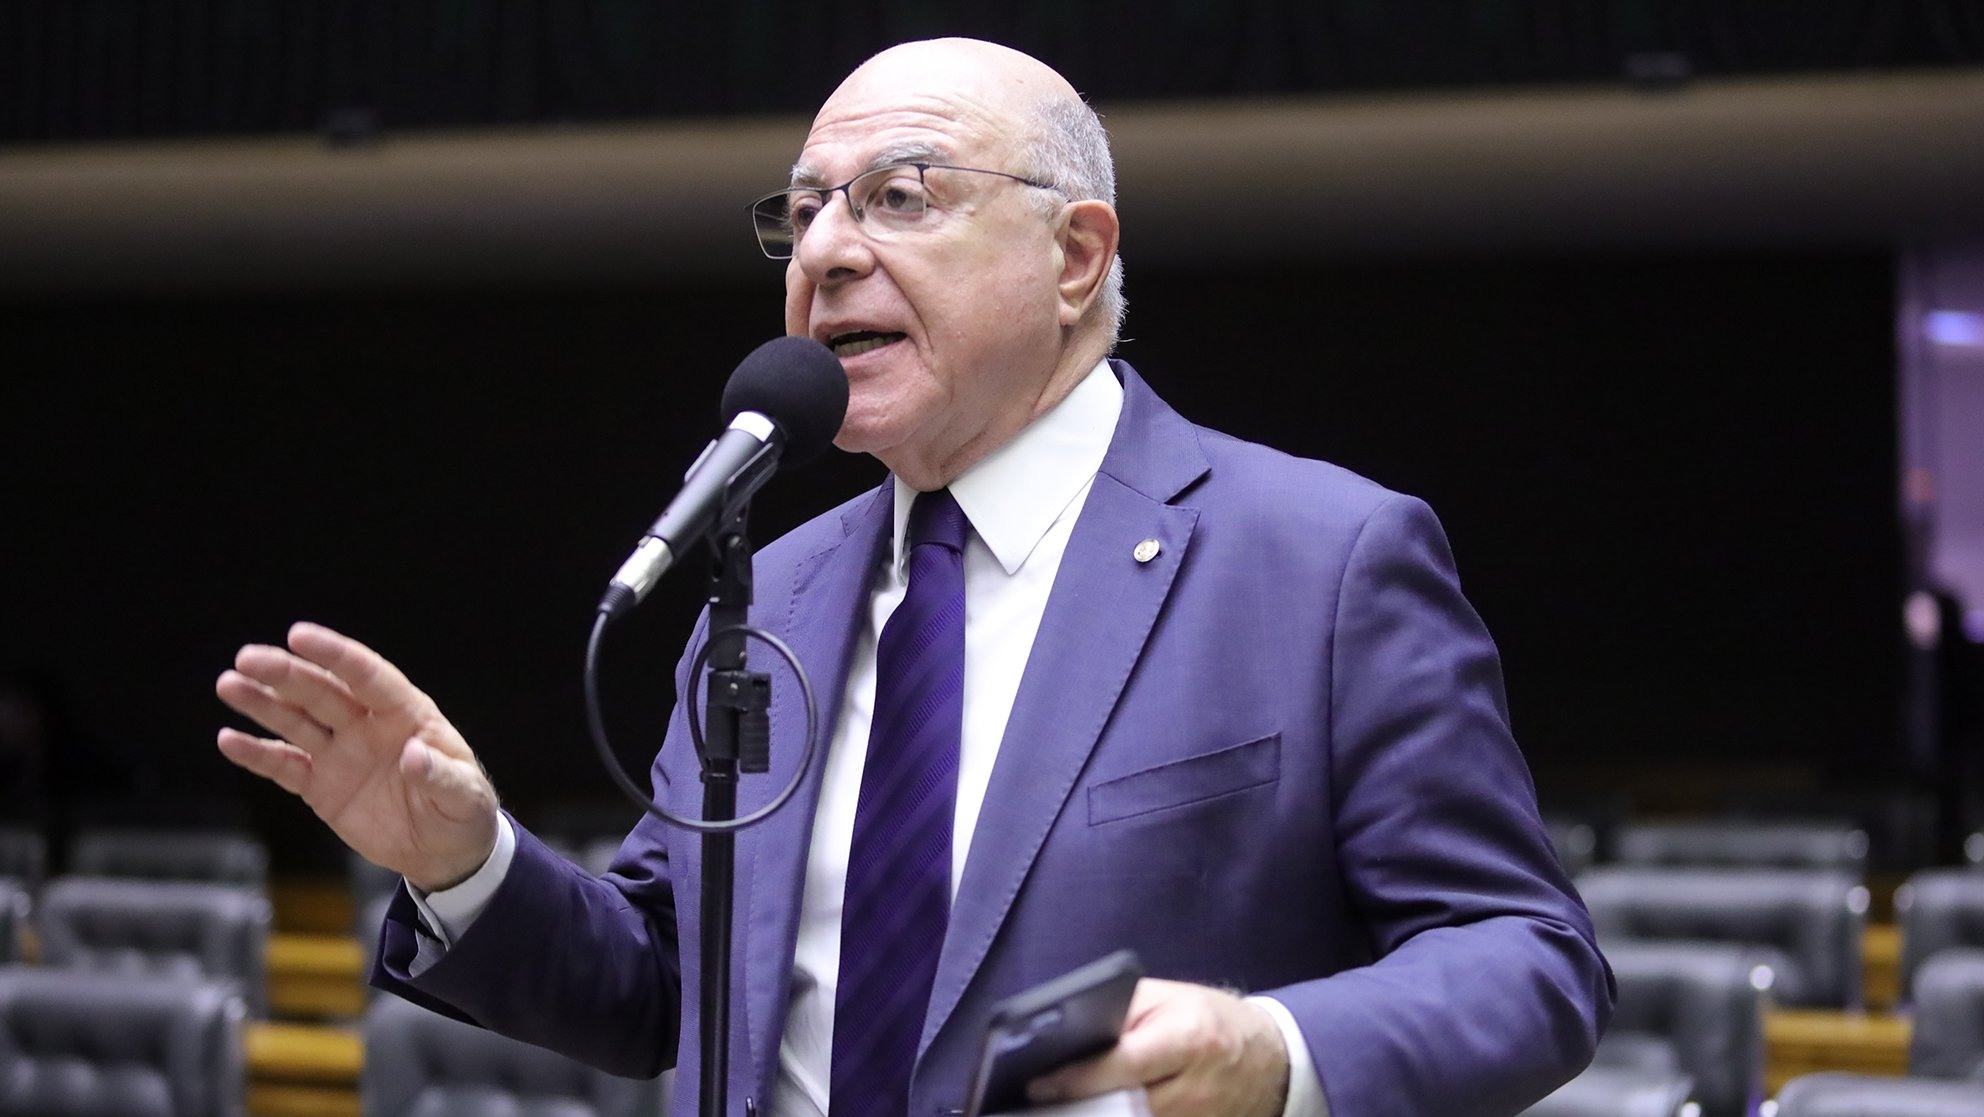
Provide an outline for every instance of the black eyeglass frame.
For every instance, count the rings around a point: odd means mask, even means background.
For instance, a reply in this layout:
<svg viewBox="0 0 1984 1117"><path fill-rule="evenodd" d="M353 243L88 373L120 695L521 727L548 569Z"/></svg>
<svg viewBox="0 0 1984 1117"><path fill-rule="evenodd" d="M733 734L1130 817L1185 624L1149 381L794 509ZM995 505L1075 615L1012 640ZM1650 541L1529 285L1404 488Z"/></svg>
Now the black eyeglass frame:
<svg viewBox="0 0 1984 1117"><path fill-rule="evenodd" d="M778 200L788 201L795 194L818 194L823 208L830 203L832 193L841 193L848 202L850 212L858 224L865 224L865 211L855 201L849 191L854 183L882 172L911 168L918 170L919 185L926 185L925 172L934 169L989 175L1005 178L1033 188L1048 190L1068 196L1060 186L1024 176L995 170L925 162L903 162L874 167L839 185L825 187L793 186L767 194L753 201L748 207L753 219L754 233L763 253L772 260L789 260L796 252L799 235L790 231L789 218L774 218L770 212L761 213L761 207ZM766 235L767 224L787 229L783 253L776 251Z"/></svg>

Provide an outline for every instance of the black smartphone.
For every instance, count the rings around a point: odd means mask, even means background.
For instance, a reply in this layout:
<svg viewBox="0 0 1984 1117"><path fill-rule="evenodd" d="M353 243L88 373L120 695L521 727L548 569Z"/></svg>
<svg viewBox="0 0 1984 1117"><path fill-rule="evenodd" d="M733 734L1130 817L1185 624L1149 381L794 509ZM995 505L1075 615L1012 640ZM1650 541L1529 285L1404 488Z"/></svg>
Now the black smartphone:
<svg viewBox="0 0 1984 1117"><path fill-rule="evenodd" d="M1136 983L1143 973L1135 952L1124 949L997 1003L991 1012L964 1117L1012 1112L1029 1106L1025 1088L1031 1080L1067 1064L1105 1052L1114 1046L1121 1032Z"/></svg>

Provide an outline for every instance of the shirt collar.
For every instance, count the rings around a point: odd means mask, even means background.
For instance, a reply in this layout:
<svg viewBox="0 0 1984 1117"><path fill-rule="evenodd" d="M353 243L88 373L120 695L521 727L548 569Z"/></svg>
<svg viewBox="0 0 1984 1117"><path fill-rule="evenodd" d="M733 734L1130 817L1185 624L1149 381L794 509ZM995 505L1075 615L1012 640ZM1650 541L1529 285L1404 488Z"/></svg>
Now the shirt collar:
<svg viewBox="0 0 1984 1117"><path fill-rule="evenodd" d="M1097 472L1113 436L1122 407L1123 389L1104 359L1060 403L1022 430L1016 437L953 480L949 487L976 532L1008 575L1016 573L1072 501L1081 494ZM893 556L900 571L909 508L917 492L898 478L894 480Z"/></svg>

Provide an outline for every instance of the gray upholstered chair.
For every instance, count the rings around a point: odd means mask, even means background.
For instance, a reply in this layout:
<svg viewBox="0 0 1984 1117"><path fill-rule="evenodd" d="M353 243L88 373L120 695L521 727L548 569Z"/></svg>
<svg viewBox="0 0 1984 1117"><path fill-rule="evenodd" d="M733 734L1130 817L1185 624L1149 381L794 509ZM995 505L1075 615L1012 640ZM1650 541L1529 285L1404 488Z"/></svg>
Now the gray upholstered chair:
<svg viewBox="0 0 1984 1117"><path fill-rule="evenodd" d="M24 941L27 930L30 911L30 897L27 889L21 882L0 877L0 964L16 963L24 958Z"/></svg>
<svg viewBox="0 0 1984 1117"><path fill-rule="evenodd" d="M46 874L47 866L47 850L45 838L37 831L25 828L6 826L0 828L0 877L20 881L31 895L38 890Z"/></svg>
<svg viewBox="0 0 1984 1117"><path fill-rule="evenodd" d="M1685 1074L1630 1068L1594 1065L1524 1112L1523 1117L1693 1117L1701 1110L1691 1099L1691 1081Z"/></svg>
<svg viewBox="0 0 1984 1117"><path fill-rule="evenodd" d="M1584 822L1546 818L1546 826L1557 856L1566 873L1574 877L1588 869L1596 862L1598 854L1597 832L1593 826Z"/></svg>
<svg viewBox="0 0 1984 1117"><path fill-rule="evenodd" d="M1774 1117L1984 1117L1984 949L1953 947L1936 952L1922 963L1916 975L1915 1015L1909 1059L1910 1077L1898 1078L1839 1073L1802 1076L1787 1083L1774 1102Z"/></svg>
<svg viewBox="0 0 1984 1117"><path fill-rule="evenodd" d="M1648 866L1609 865L1591 869L1577 880L1603 946L1637 940L1741 943L1772 952L1758 957L1775 971L1773 995L1780 1003L1798 1006L1858 1008L1861 999L1862 941L1869 895L1852 871L1811 869L1689 869Z"/></svg>
<svg viewBox="0 0 1984 1117"><path fill-rule="evenodd" d="M53 879L42 893L39 920L43 963L49 966L234 982L254 1015L265 1012L266 945L271 923L270 903L259 893L234 886L184 882L68 877Z"/></svg>
<svg viewBox="0 0 1984 1117"><path fill-rule="evenodd" d="M1775 1099L1760 1110L1764 1117L1984 1117L1984 1085L1926 1079L1883 1077L1839 1072L1802 1075L1786 1083Z"/></svg>
<svg viewBox="0 0 1984 1117"><path fill-rule="evenodd" d="M1639 821L1619 826L1613 836L1613 859L1622 864L1710 867L1789 868L1832 868L1849 870L1864 878L1870 845L1865 831L1846 823L1731 820L1675 821Z"/></svg>
<svg viewBox="0 0 1984 1117"><path fill-rule="evenodd" d="M360 1088L362 1108L367 1117L477 1117L492 1113L531 1114L547 1117L651 1117L664 1112L669 1074L648 1081L622 1078L586 1066L564 1056L450 1019L394 996L382 994L374 998L363 1021L365 1056Z"/></svg>
<svg viewBox="0 0 1984 1117"><path fill-rule="evenodd" d="M69 850L68 871L71 875L226 883L258 889L266 889L268 860L266 848L253 836L237 832L158 829L104 829L89 830L77 835Z"/></svg>
<svg viewBox="0 0 1984 1117"><path fill-rule="evenodd" d="M1916 974L1913 1029L1909 1059L1910 1074L1940 1078L1965 1079L1984 1090L1984 948L1947 948L1926 959Z"/></svg>
<svg viewBox="0 0 1984 1117"><path fill-rule="evenodd" d="M1967 868L1923 870L1914 874L1896 891L1895 905L1902 943L1898 977L1904 1000L1912 998L1914 975L1926 959L1943 950L1955 947L1984 947L1984 874Z"/></svg>
<svg viewBox="0 0 1984 1117"><path fill-rule="evenodd" d="M1723 943L1614 941L1603 948L1617 980L1618 998L1613 1018L1593 1065L1687 1076L1694 1085L1689 1097L1710 1115L1744 1113L1762 1096L1763 1017L1775 975L1770 963L1778 957L1776 950Z"/></svg>
<svg viewBox="0 0 1984 1117"><path fill-rule="evenodd" d="M240 1117L245 1111L244 1006L232 987L205 982L59 971L42 967L0 966L0 1117Z"/></svg>

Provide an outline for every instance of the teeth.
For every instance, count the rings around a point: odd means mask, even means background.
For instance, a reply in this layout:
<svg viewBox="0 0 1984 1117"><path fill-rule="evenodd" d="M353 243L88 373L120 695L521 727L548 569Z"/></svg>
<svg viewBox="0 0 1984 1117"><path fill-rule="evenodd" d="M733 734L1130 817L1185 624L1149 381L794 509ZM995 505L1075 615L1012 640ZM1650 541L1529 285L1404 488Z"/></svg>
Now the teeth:
<svg viewBox="0 0 1984 1117"><path fill-rule="evenodd" d="M900 339L903 335L894 333L878 334L864 332L833 343L831 347L836 356L844 358L859 355L880 348Z"/></svg>

